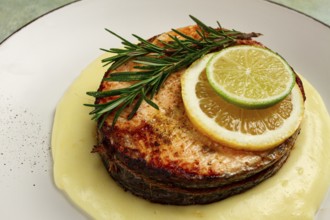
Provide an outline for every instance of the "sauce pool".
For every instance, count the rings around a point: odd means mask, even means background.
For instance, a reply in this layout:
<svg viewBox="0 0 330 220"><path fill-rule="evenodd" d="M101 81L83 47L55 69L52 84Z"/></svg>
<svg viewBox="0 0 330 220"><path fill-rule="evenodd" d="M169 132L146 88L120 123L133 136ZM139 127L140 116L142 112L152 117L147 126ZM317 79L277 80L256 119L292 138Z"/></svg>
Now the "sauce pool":
<svg viewBox="0 0 330 220"><path fill-rule="evenodd" d="M330 132L330 118L322 99L316 90L305 80L301 77L303 81L307 98L305 105L306 109L300 134L288 160L277 174L251 189L245 192L218 202L206 205L182 206L175 206L155 204L134 196L117 185L108 174L99 156L91 153L92 148L96 143L96 124L89 116L90 108L83 106L84 103L93 103L93 99L86 95L86 91L96 91L105 71L100 60L109 55L103 55L89 65L68 89L57 106L52 136L52 153L54 164L54 179L56 186L64 192L73 203L94 219L127 220L133 219L150 220L174 219L179 220L216 220L237 220L241 219L250 220L265 219L269 220L288 219L310 220L314 218L325 196L330 184L330 140L328 136Z"/></svg>

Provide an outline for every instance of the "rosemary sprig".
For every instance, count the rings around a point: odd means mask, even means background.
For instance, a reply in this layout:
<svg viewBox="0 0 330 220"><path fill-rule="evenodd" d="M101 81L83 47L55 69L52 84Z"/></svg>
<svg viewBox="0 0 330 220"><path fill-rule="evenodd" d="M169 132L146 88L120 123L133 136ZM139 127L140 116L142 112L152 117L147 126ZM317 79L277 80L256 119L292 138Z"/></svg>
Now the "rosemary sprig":
<svg viewBox="0 0 330 220"><path fill-rule="evenodd" d="M158 110L157 104L152 101L153 98L161 88L163 84L169 76L169 75L187 67L202 56L211 52L216 51L235 44L237 40L244 39L249 39L253 37L257 37L261 34L255 33L244 33L234 30L227 30L222 28L218 21L218 28L213 28L206 25L195 17L189 16L200 27L195 32L201 37L198 39L193 38L177 30L172 29L178 36L169 35L171 40L168 42L162 42L162 46L155 45L136 35L132 35L138 40L138 44L134 44L110 30L106 29L111 34L122 40L123 49L113 48L107 50L101 49L114 55L102 60L106 65L110 65L109 71L112 71L131 60L138 65L134 66L135 71L127 72L117 72L109 74L104 80L108 81L127 82L134 82L131 86L124 88L107 91L99 91L87 92L87 94L95 98L112 97L113 99L107 103L97 104L84 104L95 109L89 113L94 116L91 119L100 120L100 127L104 122L105 118L110 114L115 112L112 124L114 126L118 118L126 107L132 106L132 109L127 118L131 119L136 113L143 101L147 103Z"/></svg>

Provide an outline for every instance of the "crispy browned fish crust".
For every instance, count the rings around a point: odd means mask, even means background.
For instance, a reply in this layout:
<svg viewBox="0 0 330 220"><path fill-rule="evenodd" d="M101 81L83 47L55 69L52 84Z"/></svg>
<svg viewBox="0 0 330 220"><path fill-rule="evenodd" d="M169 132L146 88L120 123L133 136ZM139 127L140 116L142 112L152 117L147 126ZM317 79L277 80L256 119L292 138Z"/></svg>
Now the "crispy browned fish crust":
<svg viewBox="0 0 330 220"><path fill-rule="evenodd" d="M112 178L125 189L152 202L181 205L210 203L244 191L252 187L271 176L283 165L290 153L299 131L276 148L260 152L237 150L220 145L197 131L191 123L186 115L181 95L180 77L184 71L180 71L171 75L153 100L159 107L159 111L144 102L131 121L126 119L129 109L118 120L114 128L112 125L113 114L109 116L103 125L98 131L98 145L93 149L100 154ZM98 91L110 90L127 86L129 83L102 81ZM197 38L196 31L196 25L178 29L190 36ZM166 33L149 40L156 44L160 44L158 39L165 41L169 39ZM134 64L128 63L120 67L115 71L127 71L132 70ZM261 45L260 43L250 40L238 41L239 44L252 44ZM109 101L107 98L96 99L96 103L101 103ZM302 84L297 76L297 81L303 93ZM105 77L112 73L108 72Z"/></svg>

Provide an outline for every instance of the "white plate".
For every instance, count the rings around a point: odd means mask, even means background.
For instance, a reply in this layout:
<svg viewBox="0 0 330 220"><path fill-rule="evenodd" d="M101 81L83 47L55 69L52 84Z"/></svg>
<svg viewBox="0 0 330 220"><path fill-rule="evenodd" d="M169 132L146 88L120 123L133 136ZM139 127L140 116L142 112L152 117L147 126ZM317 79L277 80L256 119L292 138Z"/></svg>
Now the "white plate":
<svg viewBox="0 0 330 220"><path fill-rule="evenodd" d="M330 95L329 91L330 71L330 28L304 15L272 3L258 0L243 1L197 0L175 0L161 1L141 0L137 1L121 0L87 0L74 3L46 15L20 30L0 45L0 198L0 215L2 219L85 219L84 215L72 205L54 186L52 178L52 162L50 148L50 137L53 117L56 104L67 88L84 67L101 54L100 48L118 47L120 42L103 30L108 28L132 40L130 33L135 33L146 38L173 28L193 24L188 15L193 15L210 25L215 26L217 19L224 26L248 32L255 31L265 34L259 40L286 58L292 66L316 87L325 101L328 109L330 109ZM329 219L330 213L329 208L321 211L317 219ZM330 207L330 198L325 204Z"/></svg>

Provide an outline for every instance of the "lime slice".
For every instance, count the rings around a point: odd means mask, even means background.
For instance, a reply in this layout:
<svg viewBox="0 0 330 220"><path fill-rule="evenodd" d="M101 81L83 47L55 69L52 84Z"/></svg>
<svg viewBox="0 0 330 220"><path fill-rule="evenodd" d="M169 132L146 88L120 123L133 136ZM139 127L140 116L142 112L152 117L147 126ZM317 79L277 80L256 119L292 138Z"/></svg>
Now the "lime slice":
<svg viewBox="0 0 330 220"><path fill-rule="evenodd" d="M226 48L215 54L211 59L207 65L206 71L208 80L210 84L219 95L229 102L244 108L252 109L265 108L274 105L282 100L289 95L295 83L295 75L293 71L286 61L282 57L268 49L262 47L247 45L241 45Z"/></svg>

